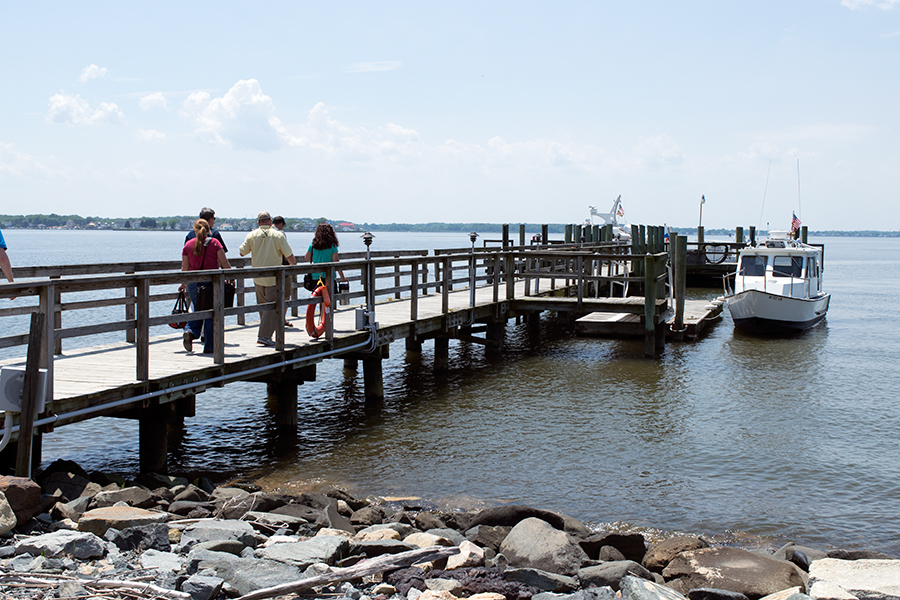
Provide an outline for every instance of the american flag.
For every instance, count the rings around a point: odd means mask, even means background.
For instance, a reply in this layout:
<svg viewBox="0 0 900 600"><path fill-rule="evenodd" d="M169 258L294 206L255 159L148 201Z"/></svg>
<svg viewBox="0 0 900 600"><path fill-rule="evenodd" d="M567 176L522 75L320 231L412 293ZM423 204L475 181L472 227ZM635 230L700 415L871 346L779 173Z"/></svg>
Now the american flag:
<svg viewBox="0 0 900 600"><path fill-rule="evenodd" d="M792 232L796 232L800 230L801 222L798 218L795 213L792 213L792 217L791 230Z"/></svg>
<svg viewBox="0 0 900 600"><path fill-rule="evenodd" d="M623 208L620 203L617 209L617 216L622 217L624 217L624 212Z"/></svg>

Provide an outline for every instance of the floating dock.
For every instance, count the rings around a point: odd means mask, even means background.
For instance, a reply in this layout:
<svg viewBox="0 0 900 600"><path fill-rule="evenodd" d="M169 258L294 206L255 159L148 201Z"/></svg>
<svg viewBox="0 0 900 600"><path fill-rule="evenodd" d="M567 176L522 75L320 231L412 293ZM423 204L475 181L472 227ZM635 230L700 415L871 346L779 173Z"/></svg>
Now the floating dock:
<svg viewBox="0 0 900 600"><path fill-rule="evenodd" d="M575 325L576 334L589 337L639 337L644 335L644 325L640 315L618 313L594 312L576 320ZM683 337L690 339L695 339L701 336L716 322L720 319L723 309L723 304L714 304L707 300L685 300ZM666 320L667 330L666 335L671 338L674 334L674 315L666 314Z"/></svg>

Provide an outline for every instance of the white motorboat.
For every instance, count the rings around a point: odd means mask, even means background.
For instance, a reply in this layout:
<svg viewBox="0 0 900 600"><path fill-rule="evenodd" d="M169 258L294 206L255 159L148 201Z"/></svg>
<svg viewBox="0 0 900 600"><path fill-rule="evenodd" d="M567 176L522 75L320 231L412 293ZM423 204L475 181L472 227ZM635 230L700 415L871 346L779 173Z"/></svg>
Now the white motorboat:
<svg viewBox="0 0 900 600"><path fill-rule="evenodd" d="M612 207L608 213L601 213L597 211L596 206L589 206L591 218L584 224L589 225L593 225L593 218L597 217L603 220L603 225L607 224L611 224L613 229L613 239L624 242L630 242L632 238L630 230L624 223L620 224L617 217L624 217L624 210L621 200L621 194L613 201Z"/></svg>
<svg viewBox="0 0 900 600"><path fill-rule="evenodd" d="M822 248L801 243L791 238L790 232L771 231L768 238L755 246L741 250L734 278L734 289L730 290L726 279L726 304L737 328L753 333L774 333L803 330L814 326L824 320L829 305L830 295L822 290L823 256Z"/></svg>

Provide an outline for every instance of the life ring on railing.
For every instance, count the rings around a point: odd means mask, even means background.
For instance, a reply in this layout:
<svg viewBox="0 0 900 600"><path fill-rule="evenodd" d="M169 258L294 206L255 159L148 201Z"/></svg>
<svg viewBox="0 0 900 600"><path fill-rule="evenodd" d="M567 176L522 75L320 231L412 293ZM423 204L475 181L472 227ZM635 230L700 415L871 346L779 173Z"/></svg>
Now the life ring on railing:
<svg viewBox="0 0 900 600"><path fill-rule="evenodd" d="M306 329L309 335L314 338L318 338L324 334L326 327L326 316L327 310L331 305L330 297L326 286L320 284L312 294L312 297L322 297L320 316L317 325L315 319L316 306L320 304L309 304L307 308L306 319Z"/></svg>

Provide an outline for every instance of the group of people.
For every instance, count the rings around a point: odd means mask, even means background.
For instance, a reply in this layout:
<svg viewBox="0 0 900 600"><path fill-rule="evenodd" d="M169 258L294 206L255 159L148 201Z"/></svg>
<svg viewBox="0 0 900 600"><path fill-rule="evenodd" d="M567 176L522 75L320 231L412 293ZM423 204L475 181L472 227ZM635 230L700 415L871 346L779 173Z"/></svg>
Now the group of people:
<svg viewBox="0 0 900 600"><path fill-rule="evenodd" d="M241 257L251 255L251 267L272 267L282 265L296 265L296 259L284 233L285 220L279 216L273 217L264 210L257 217L257 228L247 234L239 249ZM226 255L228 250L219 232L214 228L215 212L209 208L203 208L193 226L192 231L187 234L182 252L182 271L190 271L231 268ZM313 240L304 256L304 261L315 264L339 261L338 239L331 225L322 222L317 228ZM183 333L183 345L188 352L192 352L194 340L200 338L202 330L204 341L204 353L213 353L213 318L188 322ZM270 347L276 345L272 338L278 324L278 319L287 317L272 311L261 311L257 340L258 345ZM277 287L274 276L254 277L256 299L258 304L276 302ZM195 311L199 305L200 283L179 286L181 291L187 291ZM314 279L323 281L329 290L334 290L334 283L325 272L312 274ZM339 271L341 282L348 282L343 272ZM289 288L286 292L287 299L290 292ZM285 320L285 326L292 326Z"/></svg>

